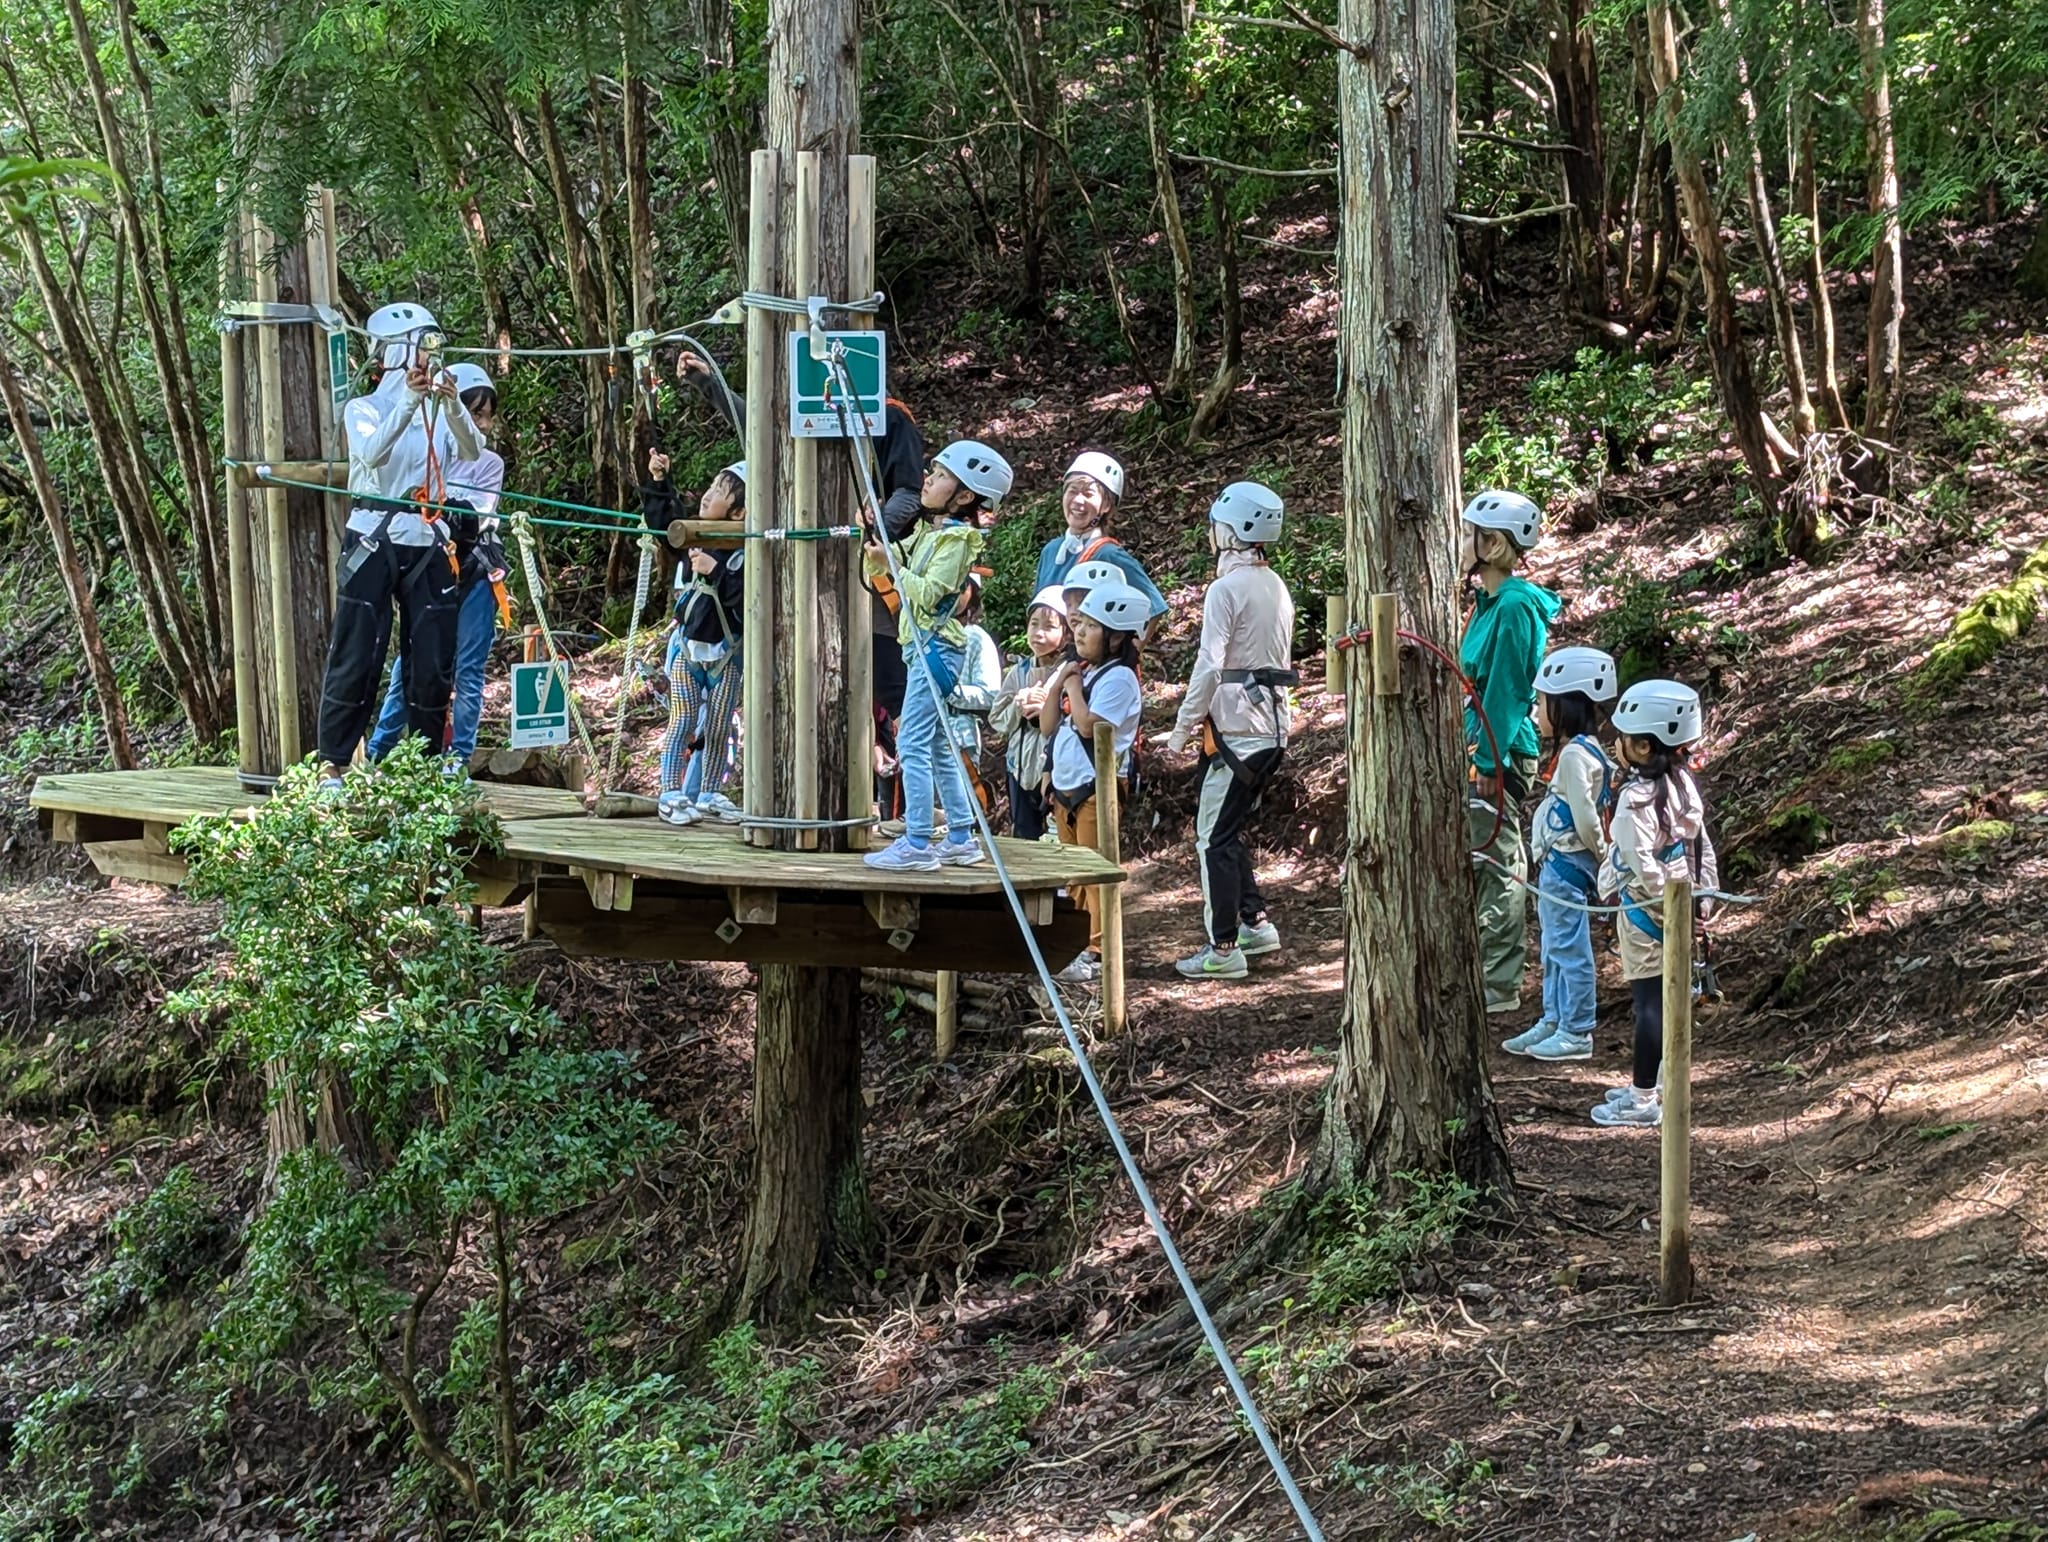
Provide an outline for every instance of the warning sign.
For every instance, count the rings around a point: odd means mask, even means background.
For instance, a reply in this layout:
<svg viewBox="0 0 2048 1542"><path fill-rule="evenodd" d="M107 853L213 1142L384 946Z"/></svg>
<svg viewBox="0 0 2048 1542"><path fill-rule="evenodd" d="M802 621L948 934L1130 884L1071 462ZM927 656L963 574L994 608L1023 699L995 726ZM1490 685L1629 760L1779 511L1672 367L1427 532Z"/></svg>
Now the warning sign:
<svg viewBox="0 0 2048 1542"><path fill-rule="evenodd" d="M328 377L333 414L337 422L350 396L352 381L348 365L346 334L339 330L331 330L326 333L328 357Z"/></svg>
<svg viewBox="0 0 2048 1542"><path fill-rule="evenodd" d="M570 740L567 680L564 666L551 662L513 664L511 671L511 721L509 745L513 749L566 745Z"/></svg>
<svg viewBox="0 0 2048 1542"><path fill-rule="evenodd" d="M842 342L845 349L844 367L857 395L857 405L848 404L848 420L841 420L837 375L828 362L812 357L809 332L801 330L789 334L790 418L793 438L839 438L860 430L849 422L855 410L865 416L868 434L878 437L883 433L883 415L886 399L886 334L879 331L836 331L826 333L827 347Z"/></svg>

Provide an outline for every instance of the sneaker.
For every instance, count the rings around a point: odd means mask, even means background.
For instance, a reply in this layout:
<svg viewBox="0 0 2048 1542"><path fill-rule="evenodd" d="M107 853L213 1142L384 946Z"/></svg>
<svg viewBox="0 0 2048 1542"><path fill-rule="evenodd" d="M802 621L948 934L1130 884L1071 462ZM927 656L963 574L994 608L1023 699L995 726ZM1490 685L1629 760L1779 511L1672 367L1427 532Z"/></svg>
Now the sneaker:
<svg viewBox="0 0 2048 1542"><path fill-rule="evenodd" d="M720 793L712 793L699 796L696 806L700 818L714 818L724 824L741 824L745 817L744 811L725 795Z"/></svg>
<svg viewBox="0 0 2048 1542"><path fill-rule="evenodd" d="M1509 1015L1519 1010L1520 1002L1518 997L1502 998L1489 995L1486 999L1486 1010L1489 1015Z"/></svg>
<svg viewBox="0 0 2048 1542"><path fill-rule="evenodd" d="M1624 1084L1619 1087L1609 1089L1605 1095L1604 1101L1609 1105L1634 1100L1637 1095L1636 1090L1632 1084ZM1661 1099L1661 1082L1653 1091Z"/></svg>
<svg viewBox="0 0 2048 1542"><path fill-rule="evenodd" d="M1591 1110L1592 1122L1605 1127L1657 1127L1661 1125L1661 1098L1654 1090L1645 1093L1631 1087L1626 1098L1602 1103Z"/></svg>
<svg viewBox="0 0 2048 1542"><path fill-rule="evenodd" d="M1197 979L1241 980L1247 977L1249 972L1244 950L1237 947L1223 953L1210 944L1195 955L1176 961L1176 969L1182 976Z"/></svg>
<svg viewBox="0 0 2048 1542"><path fill-rule="evenodd" d="M1099 980L1101 969L1100 958L1085 950L1055 976L1059 981L1070 984L1090 984Z"/></svg>
<svg viewBox="0 0 2048 1542"><path fill-rule="evenodd" d="M704 817L699 808L680 791L671 791L661 795L657 802L657 814L662 821L680 827L687 827L700 821Z"/></svg>
<svg viewBox="0 0 2048 1542"><path fill-rule="evenodd" d="M1560 1029L1554 1034L1525 1052L1532 1058L1542 1061L1553 1062L1590 1060L1593 1052L1591 1036Z"/></svg>
<svg viewBox="0 0 2048 1542"><path fill-rule="evenodd" d="M317 783L316 796L322 802L338 802L345 796L345 783L341 775L322 775Z"/></svg>
<svg viewBox="0 0 2048 1542"><path fill-rule="evenodd" d="M956 840L950 838L935 843L932 849L938 853L939 861L944 865L965 867L981 863L985 858L985 853L979 843L971 837Z"/></svg>
<svg viewBox="0 0 2048 1542"><path fill-rule="evenodd" d="M1252 926L1240 924L1237 931L1238 953L1247 956L1259 956L1279 951L1281 944L1277 928L1269 919Z"/></svg>
<svg viewBox="0 0 2048 1542"><path fill-rule="evenodd" d="M866 853L863 858L864 865L881 870L902 871L936 871L942 866L938 853L929 846L915 846L904 836L883 849Z"/></svg>
<svg viewBox="0 0 2048 1542"><path fill-rule="evenodd" d="M877 832L892 839L901 838L906 832L906 822L901 819L887 819L879 822L876 827Z"/></svg>
<svg viewBox="0 0 2048 1542"><path fill-rule="evenodd" d="M1556 1023L1546 1018L1520 1033L1502 1041L1501 1046L1506 1052L1519 1055L1527 1055L1537 1045L1552 1037L1557 1032Z"/></svg>
<svg viewBox="0 0 2048 1542"><path fill-rule="evenodd" d="M440 762L440 775L443 780L451 782L468 779L468 764L464 759L451 755L445 755Z"/></svg>

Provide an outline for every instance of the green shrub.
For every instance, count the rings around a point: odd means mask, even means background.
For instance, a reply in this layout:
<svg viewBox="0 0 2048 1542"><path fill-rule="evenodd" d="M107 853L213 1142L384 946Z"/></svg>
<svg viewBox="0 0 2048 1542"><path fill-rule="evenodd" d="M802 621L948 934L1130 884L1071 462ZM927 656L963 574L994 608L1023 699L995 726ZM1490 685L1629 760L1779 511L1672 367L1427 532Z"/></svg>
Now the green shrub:
<svg viewBox="0 0 2048 1542"><path fill-rule="evenodd" d="M1644 453L1658 425L1670 425L1705 407L1711 399L1711 382L1676 376L1667 389L1649 362L1590 347L1579 350L1570 372L1548 372L1531 383L1531 407L1557 424L1564 452L1589 469L1621 472Z"/></svg>
<svg viewBox="0 0 2048 1542"><path fill-rule="evenodd" d="M1310 1213L1310 1230L1316 1255L1309 1275L1308 1300L1319 1309L1329 1311L1392 1294L1402 1287L1406 1274L1420 1261L1447 1248L1452 1235L1470 1219L1478 1205L1479 1191L1455 1176L1428 1178L1409 1175L1402 1196L1389 1206L1369 1186L1344 1189L1319 1198Z"/></svg>
<svg viewBox="0 0 2048 1542"><path fill-rule="evenodd" d="M1607 604L1593 620L1593 643L1616 658L1620 678L1624 685L1662 673L1678 645L1697 640L1706 618L1698 609L1681 605L1669 584L1649 578L1626 556L1612 555L1588 562L1585 569L1586 582L1605 591Z"/></svg>
<svg viewBox="0 0 2048 1542"><path fill-rule="evenodd" d="M1561 446L1555 433L1548 429L1510 430L1497 410L1483 414L1478 437L1465 446L1463 454L1463 482L1469 493L1491 488L1519 491L1544 507L1575 492L1581 484L1579 472Z"/></svg>
<svg viewBox="0 0 2048 1542"><path fill-rule="evenodd" d="M1065 528L1058 493L1006 508L987 533L981 564L994 570L984 589L982 626L1006 651L1023 652L1027 612L1035 590L1036 569L1041 548Z"/></svg>
<svg viewBox="0 0 2048 1542"><path fill-rule="evenodd" d="M87 1314L100 1323L110 1322L132 1310L159 1301L204 1270L218 1255L229 1231L222 1201L186 1164L173 1168L151 1192L117 1214L110 1227L115 1246L114 1261L91 1278L86 1293Z"/></svg>

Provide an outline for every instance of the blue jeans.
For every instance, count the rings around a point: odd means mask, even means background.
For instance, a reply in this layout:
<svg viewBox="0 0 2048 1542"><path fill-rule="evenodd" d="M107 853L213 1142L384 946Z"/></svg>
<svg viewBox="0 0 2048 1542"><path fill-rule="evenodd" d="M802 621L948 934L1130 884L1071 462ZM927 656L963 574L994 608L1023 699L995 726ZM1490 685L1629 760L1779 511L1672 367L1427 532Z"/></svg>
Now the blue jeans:
<svg viewBox="0 0 2048 1542"><path fill-rule="evenodd" d="M451 703L452 736L449 752L466 764L477 745L486 665L496 636L497 612L494 590L488 582L477 582L461 600L458 612L454 688ZM388 687L376 725L368 741L367 752L372 761L381 759L395 748L407 725L407 712L401 680L401 661L394 657ZM430 747L438 753L441 746Z"/></svg>
<svg viewBox="0 0 2048 1542"><path fill-rule="evenodd" d="M969 794L961 763L934 702L930 674L921 653L911 645L904 646L907 680L903 711L898 725L897 742L906 835L913 845L925 846L931 841L935 775L937 794L953 839L968 839L974 828ZM957 680L965 650L941 647Z"/></svg>
<svg viewBox="0 0 2048 1542"><path fill-rule="evenodd" d="M1594 1030L1597 1003L1595 962L1588 914L1560 901L1588 904L1587 889L1560 870L1559 863L1570 863L1591 877L1586 858L1554 853L1547 856L1539 872L1537 906L1542 987L1543 1016L1565 1032L1589 1036Z"/></svg>

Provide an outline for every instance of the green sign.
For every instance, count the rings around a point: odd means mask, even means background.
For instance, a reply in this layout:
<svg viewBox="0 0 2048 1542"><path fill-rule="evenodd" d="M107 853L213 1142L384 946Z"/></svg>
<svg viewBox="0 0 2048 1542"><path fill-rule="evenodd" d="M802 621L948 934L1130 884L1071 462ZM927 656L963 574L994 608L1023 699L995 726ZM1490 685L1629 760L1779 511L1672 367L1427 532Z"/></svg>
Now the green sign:
<svg viewBox="0 0 2048 1542"><path fill-rule="evenodd" d="M808 331L798 330L789 335L790 430L795 438L846 438L854 410L865 416L868 435L881 436L887 391L886 368L886 334L879 331L835 331L824 334L828 350L835 342L845 345L844 369L857 397L858 406L848 405L848 420L841 420L837 372L826 361L813 358Z"/></svg>
<svg viewBox="0 0 2048 1542"><path fill-rule="evenodd" d="M352 384L348 366L346 334L338 329L326 332L330 392L333 412L338 419L350 395Z"/></svg>
<svg viewBox="0 0 2048 1542"><path fill-rule="evenodd" d="M566 667L552 662L516 663L511 670L511 721L509 745L513 749L566 745L570 740L570 729Z"/></svg>

